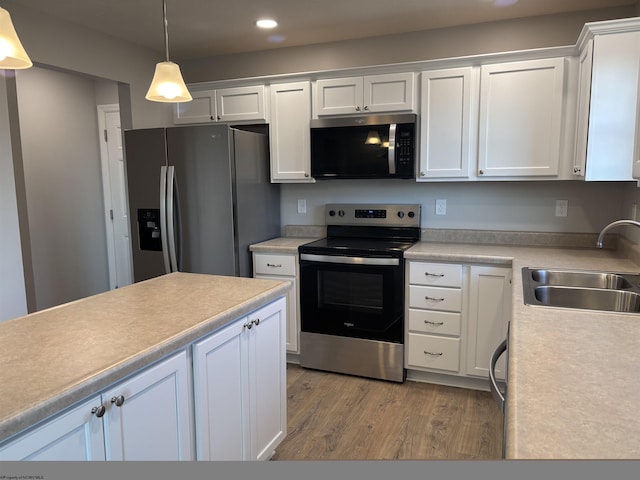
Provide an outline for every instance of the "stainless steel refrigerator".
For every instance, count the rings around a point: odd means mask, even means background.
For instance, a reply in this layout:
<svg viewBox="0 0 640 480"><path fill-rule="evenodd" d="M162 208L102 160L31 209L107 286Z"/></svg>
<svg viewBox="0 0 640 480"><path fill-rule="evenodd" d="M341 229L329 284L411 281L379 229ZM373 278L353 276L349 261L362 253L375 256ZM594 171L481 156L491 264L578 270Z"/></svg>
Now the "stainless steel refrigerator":
<svg viewBox="0 0 640 480"><path fill-rule="evenodd" d="M133 130L125 131L125 155L134 277L136 282L175 271L250 277L252 273L249 245L280 236L280 198L279 185L270 183L268 139L264 134L232 128L226 125L207 125Z"/></svg>

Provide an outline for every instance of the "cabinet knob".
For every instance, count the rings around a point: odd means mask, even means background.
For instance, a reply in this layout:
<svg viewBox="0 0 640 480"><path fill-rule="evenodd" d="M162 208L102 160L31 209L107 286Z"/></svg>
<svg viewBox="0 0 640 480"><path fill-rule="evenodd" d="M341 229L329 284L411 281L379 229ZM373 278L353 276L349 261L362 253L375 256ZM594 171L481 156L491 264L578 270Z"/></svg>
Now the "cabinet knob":
<svg viewBox="0 0 640 480"><path fill-rule="evenodd" d="M309 177L309 174L308 173L304 173L304 177L307 178Z"/></svg>
<svg viewBox="0 0 640 480"><path fill-rule="evenodd" d="M581 174L582 171L581 168L576 166L575 168L574 166L573 173L576 174Z"/></svg>
<svg viewBox="0 0 640 480"><path fill-rule="evenodd" d="M243 328L249 329L250 330L253 326L253 322L248 322L243 325Z"/></svg>
<svg viewBox="0 0 640 480"><path fill-rule="evenodd" d="M367 107L366 105L364 108L365 111L368 111L369 109L368 105Z"/></svg>
<svg viewBox="0 0 640 480"><path fill-rule="evenodd" d="M219 116L217 116L217 120L220 121L221 119L221 117Z"/></svg>
<svg viewBox="0 0 640 480"><path fill-rule="evenodd" d="M356 106L355 109L356 111L360 111L361 109L361 107L360 106Z"/></svg>
<svg viewBox="0 0 640 480"><path fill-rule="evenodd" d="M479 174L482 175L484 174L484 171L483 170L479 170Z"/></svg>
<svg viewBox="0 0 640 480"><path fill-rule="evenodd" d="M423 171L421 171L420 174L420 176L424 177L425 175L426 177L426 173Z"/></svg>
<svg viewBox="0 0 640 480"><path fill-rule="evenodd" d="M260 323L260 320L259 318L255 320L251 323L254 323L257 327Z"/></svg>
<svg viewBox="0 0 640 480"><path fill-rule="evenodd" d="M115 396L111 398L111 403L114 404L119 407L122 406L125 400L125 397L122 395L118 395L120 396Z"/></svg>
<svg viewBox="0 0 640 480"><path fill-rule="evenodd" d="M99 406L94 406L91 411L92 414L95 414L96 417L100 418L104 415L106 410L103 404Z"/></svg>

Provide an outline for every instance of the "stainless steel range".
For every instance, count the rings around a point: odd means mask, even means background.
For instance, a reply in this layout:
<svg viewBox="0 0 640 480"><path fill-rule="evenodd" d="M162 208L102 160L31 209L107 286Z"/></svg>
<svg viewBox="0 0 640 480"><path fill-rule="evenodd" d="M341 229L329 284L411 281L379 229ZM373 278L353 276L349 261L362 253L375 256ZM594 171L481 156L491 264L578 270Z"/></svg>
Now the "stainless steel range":
<svg viewBox="0 0 640 480"><path fill-rule="evenodd" d="M300 290L301 324L300 365L304 367L400 382L404 382L404 251L420 239L420 204L327 204L326 208L327 238L300 246Z"/></svg>

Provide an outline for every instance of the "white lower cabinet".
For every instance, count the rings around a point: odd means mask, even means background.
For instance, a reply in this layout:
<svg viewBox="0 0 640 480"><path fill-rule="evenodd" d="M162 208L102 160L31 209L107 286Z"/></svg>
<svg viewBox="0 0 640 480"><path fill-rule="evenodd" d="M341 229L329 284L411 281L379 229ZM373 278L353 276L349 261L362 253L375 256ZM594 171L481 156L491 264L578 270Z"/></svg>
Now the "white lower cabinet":
<svg viewBox="0 0 640 480"><path fill-rule="evenodd" d="M186 352L182 351L126 380L46 422L28 433L22 435L0 449L0 460L63 460L68 461L91 460L193 460L192 435L192 418L190 388L188 377L189 366Z"/></svg>
<svg viewBox="0 0 640 480"><path fill-rule="evenodd" d="M420 372L438 375L441 382L464 386L466 380L469 386L479 386L475 377L488 377L488 369L491 353L505 336L511 309L511 269L502 267L409 261L407 270L407 301L405 345L405 366L409 371L409 378L416 371L416 378L420 378ZM446 381L452 376L458 377L455 381Z"/></svg>
<svg viewBox="0 0 640 480"><path fill-rule="evenodd" d="M276 280L288 281L292 283L292 288L288 290L286 298L287 302L286 337L286 351L295 354L299 353L299 343L300 325L298 316L299 308L298 256L293 254L253 253L253 260L254 278L260 278Z"/></svg>
<svg viewBox="0 0 640 480"><path fill-rule="evenodd" d="M505 339L512 305L511 292L511 269L509 268L473 265L469 267L469 304L467 320L467 339L466 374L489 378L489 360L496 347ZM504 379L504 358L502 358L496 369L497 378Z"/></svg>
<svg viewBox="0 0 640 480"><path fill-rule="evenodd" d="M194 373L195 426L197 451L196 456L198 460L264 460L270 458L276 447L286 436L286 362L284 345L285 337L285 300L280 299L194 344L193 351Z"/></svg>

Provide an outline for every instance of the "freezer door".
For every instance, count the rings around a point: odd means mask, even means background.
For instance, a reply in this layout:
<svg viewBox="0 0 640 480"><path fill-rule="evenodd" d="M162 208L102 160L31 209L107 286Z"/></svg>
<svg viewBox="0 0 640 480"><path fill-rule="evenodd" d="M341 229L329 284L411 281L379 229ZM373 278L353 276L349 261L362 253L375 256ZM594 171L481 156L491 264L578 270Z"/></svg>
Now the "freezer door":
<svg viewBox="0 0 640 480"><path fill-rule="evenodd" d="M176 199L176 218L175 223L178 266L179 271L223 275L235 275L235 255L233 241L233 220L229 128L225 125L206 125L202 126L176 127L167 129L168 164L174 167L177 194Z"/></svg>
<svg viewBox="0 0 640 480"><path fill-rule="evenodd" d="M125 156L131 239L134 279L137 282L161 275L165 273L162 247L159 239L161 231L160 218L160 181L161 167L166 166L166 153L165 128L130 130L124 132L125 142Z"/></svg>

